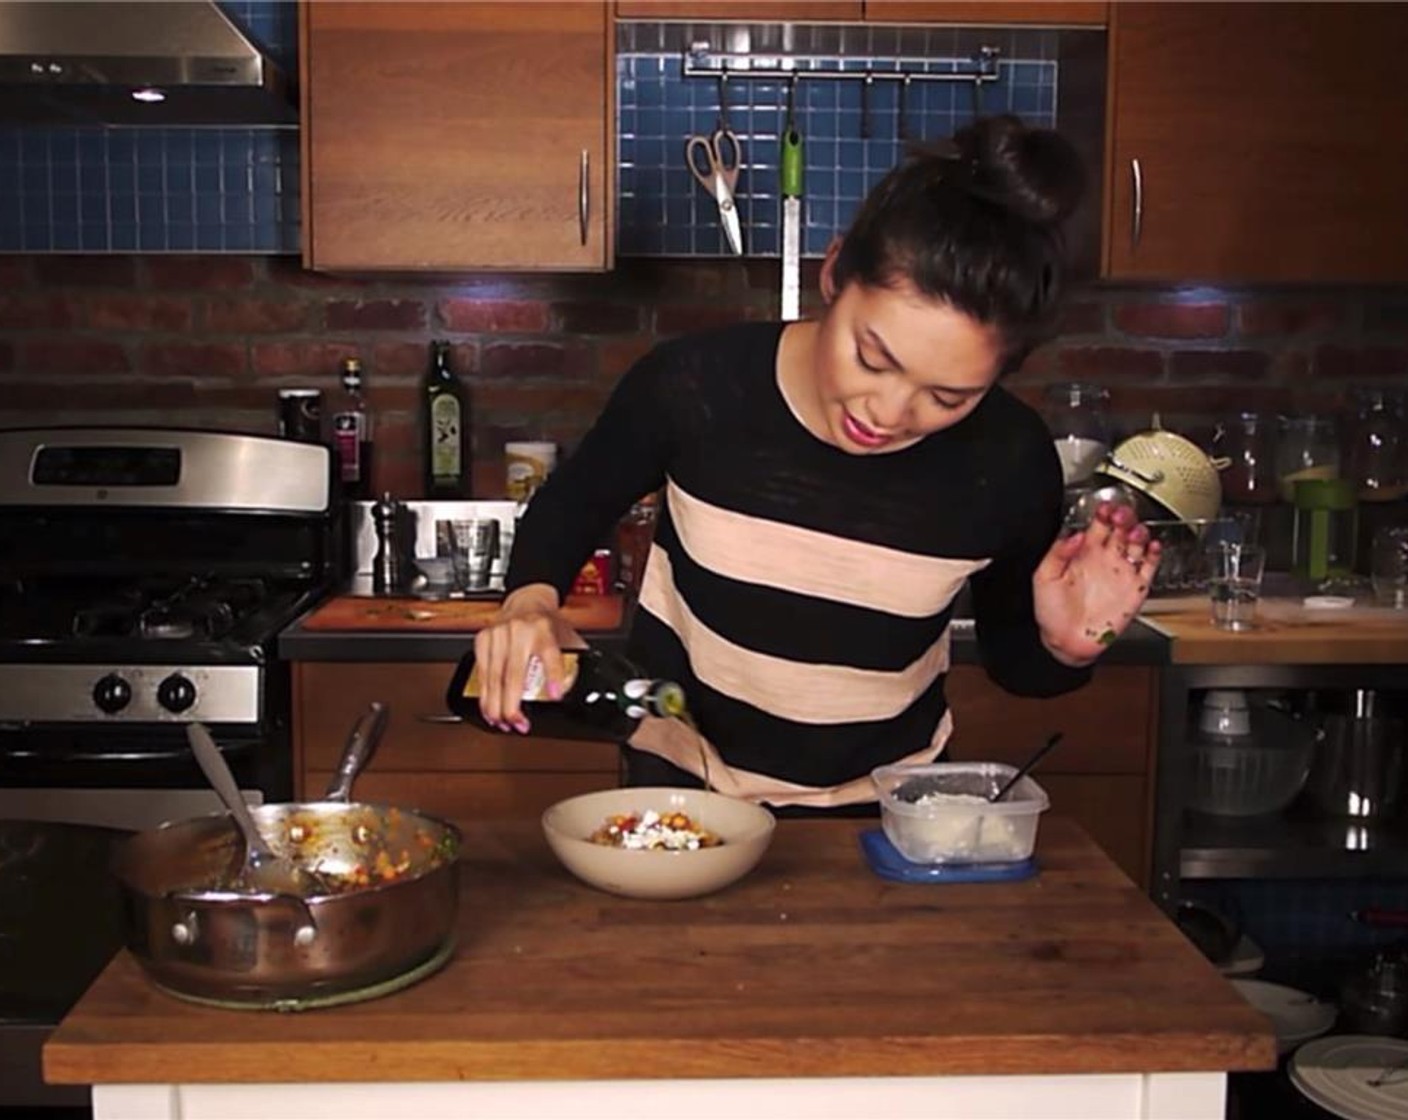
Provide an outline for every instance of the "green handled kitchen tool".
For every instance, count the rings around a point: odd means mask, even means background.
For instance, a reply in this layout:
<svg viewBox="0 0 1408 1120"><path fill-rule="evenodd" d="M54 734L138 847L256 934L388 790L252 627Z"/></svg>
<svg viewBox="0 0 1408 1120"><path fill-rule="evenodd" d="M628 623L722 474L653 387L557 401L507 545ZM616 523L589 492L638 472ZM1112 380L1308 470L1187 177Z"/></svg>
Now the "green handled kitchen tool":
<svg viewBox="0 0 1408 1120"><path fill-rule="evenodd" d="M804 172L802 137L796 126L794 114L794 99L796 82L794 78L788 94L787 117L781 140L780 179L782 199L782 262L781 317L785 322L800 319L800 258L801 218Z"/></svg>

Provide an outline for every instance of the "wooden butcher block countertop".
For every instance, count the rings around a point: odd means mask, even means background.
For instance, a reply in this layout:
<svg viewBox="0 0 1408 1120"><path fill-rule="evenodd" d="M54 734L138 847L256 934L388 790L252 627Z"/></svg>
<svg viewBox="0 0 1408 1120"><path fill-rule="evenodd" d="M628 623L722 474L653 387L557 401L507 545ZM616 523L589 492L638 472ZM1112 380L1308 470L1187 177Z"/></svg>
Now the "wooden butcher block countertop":
<svg viewBox="0 0 1408 1120"><path fill-rule="evenodd" d="M1171 638L1170 662L1185 665L1408 664L1408 611L1357 605L1346 609L1306 608L1299 599L1263 599L1259 605L1256 629L1240 633L1213 628L1206 599L1195 599L1170 605L1171 609L1144 616L1140 620Z"/></svg>
<svg viewBox="0 0 1408 1120"><path fill-rule="evenodd" d="M679 902L633 901L598 892L568 876L547 849L536 822L479 823L466 832L460 949L445 970L413 987L376 1001L298 1014L222 1011L188 1004L154 990L127 953L118 954L44 1047L46 1077L64 1083L375 1081L1097 1073L1269 1069L1276 1063L1271 1027L1073 823L1049 815L1040 828L1041 875L1021 883L932 886L887 883L862 863L856 836L873 822L830 820L780 821L772 847L750 876L715 896Z"/></svg>

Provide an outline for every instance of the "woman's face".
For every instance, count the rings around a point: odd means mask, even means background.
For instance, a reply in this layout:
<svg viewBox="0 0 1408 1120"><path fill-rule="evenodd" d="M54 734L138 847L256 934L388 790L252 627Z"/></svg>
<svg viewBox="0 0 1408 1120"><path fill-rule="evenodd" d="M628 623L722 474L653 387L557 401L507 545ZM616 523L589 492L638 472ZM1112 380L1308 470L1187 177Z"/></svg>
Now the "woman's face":
<svg viewBox="0 0 1408 1120"><path fill-rule="evenodd" d="M819 436L851 454L881 454L904 449L930 434L956 424L970 413L998 378L1002 357L1001 340L997 330L942 302L920 294L907 280L894 287L870 287L853 281L835 295L819 327L812 361ZM829 284L830 260L823 276L823 288Z"/></svg>

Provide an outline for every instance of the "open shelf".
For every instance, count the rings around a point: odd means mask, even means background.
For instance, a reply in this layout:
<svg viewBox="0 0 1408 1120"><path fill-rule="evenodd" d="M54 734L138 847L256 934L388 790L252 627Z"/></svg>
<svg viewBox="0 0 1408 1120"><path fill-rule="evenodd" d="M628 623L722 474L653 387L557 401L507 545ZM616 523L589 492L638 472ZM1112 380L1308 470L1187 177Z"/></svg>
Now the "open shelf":
<svg viewBox="0 0 1408 1120"><path fill-rule="evenodd" d="M1181 877L1192 879L1225 878L1311 878L1408 877L1408 821L1360 822L1313 817L1292 807L1288 812L1241 818L1211 816L1189 811L1185 815L1179 860Z"/></svg>

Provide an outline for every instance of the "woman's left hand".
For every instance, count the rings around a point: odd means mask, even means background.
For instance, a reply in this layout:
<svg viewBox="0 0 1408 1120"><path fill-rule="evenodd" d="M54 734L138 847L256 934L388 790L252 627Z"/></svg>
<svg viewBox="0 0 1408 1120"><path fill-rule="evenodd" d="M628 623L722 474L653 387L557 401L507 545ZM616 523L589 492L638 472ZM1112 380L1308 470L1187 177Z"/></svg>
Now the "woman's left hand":
<svg viewBox="0 0 1408 1120"><path fill-rule="evenodd" d="M1092 663L1125 629L1147 597L1162 549L1129 507L1103 503L1087 529L1055 541L1033 574L1034 613L1044 644L1059 661L1076 666Z"/></svg>

